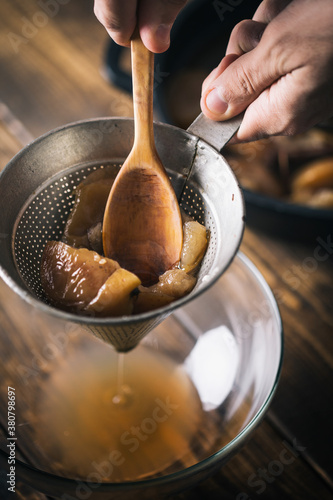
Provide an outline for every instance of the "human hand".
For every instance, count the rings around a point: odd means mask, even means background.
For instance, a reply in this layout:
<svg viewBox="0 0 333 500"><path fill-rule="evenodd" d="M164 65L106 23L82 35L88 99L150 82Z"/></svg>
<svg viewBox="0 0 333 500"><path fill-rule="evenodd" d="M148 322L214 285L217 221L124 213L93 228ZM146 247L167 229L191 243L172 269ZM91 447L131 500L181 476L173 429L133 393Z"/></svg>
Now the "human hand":
<svg viewBox="0 0 333 500"><path fill-rule="evenodd" d="M248 141L275 135L294 135L333 115L333 0L263 0L252 19L243 21L236 26L231 34L225 57L217 68L208 76L203 85L201 103L202 111L212 120L223 121L235 116L246 109L243 121L233 142Z"/></svg>
<svg viewBox="0 0 333 500"><path fill-rule="evenodd" d="M170 30L177 15L186 2L186 0L95 0L94 5L94 11L97 18L106 29L115 42L126 47L130 45L130 39L137 25L139 26L140 35L143 42L149 50L155 53L164 52L169 47L170 41Z"/></svg>

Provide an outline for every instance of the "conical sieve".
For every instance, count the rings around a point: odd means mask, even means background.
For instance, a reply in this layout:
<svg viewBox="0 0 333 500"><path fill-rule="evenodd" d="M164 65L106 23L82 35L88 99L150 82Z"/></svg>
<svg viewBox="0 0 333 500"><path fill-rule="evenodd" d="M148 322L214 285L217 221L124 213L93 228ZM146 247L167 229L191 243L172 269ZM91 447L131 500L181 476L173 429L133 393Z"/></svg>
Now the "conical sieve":
<svg viewBox="0 0 333 500"><path fill-rule="evenodd" d="M44 247L48 240L60 239L68 215L74 202L73 189L91 172L102 165L121 164L130 152L133 140L133 119L106 118L77 122L54 130L28 145L11 160L0 175L0 275L11 288L34 307L71 322L80 323L98 337L111 344L119 351L126 351L137 345L144 336L177 308L194 299L212 285L226 269L237 252L244 230L244 206L242 194L235 177L226 161L218 151L231 137L239 125L239 117L229 123L214 123L200 115L187 131L169 125L154 123L154 132L158 153L170 177L183 210L193 218L206 226L210 233L209 245L197 278L197 284L190 294L162 308L146 313L115 318L99 318L68 313L49 305L44 295L40 279L40 264ZM207 137L207 143L198 136Z"/></svg>

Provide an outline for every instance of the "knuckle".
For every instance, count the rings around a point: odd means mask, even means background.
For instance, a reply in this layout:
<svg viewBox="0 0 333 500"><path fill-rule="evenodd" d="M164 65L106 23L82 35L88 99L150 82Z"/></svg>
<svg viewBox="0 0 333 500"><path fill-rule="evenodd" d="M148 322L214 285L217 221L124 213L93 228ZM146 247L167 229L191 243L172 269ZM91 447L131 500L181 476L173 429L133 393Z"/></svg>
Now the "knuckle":
<svg viewBox="0 0 333 500"><path fill-rule="evenodd" d="M113 17L110 13L106 12L100 8L99 4L95 3L94 8L94 13L96 17L105 28L108 29L118 31L120 28L119 21Z"/></svg>
<svg viewBox="0 0 333 500"><path fill-rule="evenodd" d="M257 10L254 18L259 18L268 24L292 1L290 0L263 0Z"/></svg>
<svg viewBox="0 0 333 500"><path fill-rule="evenodd" d="M297 135L295 134L301 133L305 131L307 127L299 123L299 121L293 117L290 118L290 119L281 124L280 131L278 131L277 135L292 136Z"/></svg>
<svg viewBox="0 0 333 500"><path fill-rule="evenodd" d="M253 80L253 76L251 75L250 71L246 70L243 66L241 66L237 69L236 76L236 81L238 82L238 86L241 92L242 99L246 99L253 96L254 95L256 95L256 87Z"/></svg>
<svg viewBox="0 0 333 500"><path fill-rule="evenodd" d="M112 16L108 15L109 16L105 16L103 20L103 24L107 30L109 30L113 32L120 32L121 30L121 25L120 20Z"/></svg>
<svg viewBox="0 0 333 500"><path fill-rule="evenodd" d="M261 121L261 127L264 121L265 125L265 131L269 136L272 135L293 136L301 131L300 126L298 119L286 110L282 112L280 108L276 114L273 110L268 114L266 109L265 112L262 109L262 113L258 115L258 121ZM273 115L275 117L273 121L272 119Z"/></svg>
<svg viewBox="0 0 333 500"><path fill-rule="evenodd" d="M237 37L241 37L245 30L246 32L248 28L248 20L244 19L234 26L233 30L232 28L231 36L239 38Z"/></svg>
<svg viewBox="0 0 333 500"><path fill-rule="evenodd" d="M245 53L250 51L255 48L258 44L260 40L265 27L262 23L260 23L250 20L243 20L235 26L230 37L237 46Z"/></svg>
<svg viewBox="0 0 333 500"><path fill-rule="evenodd" d="M124 25L126 25L122 19L124 16L117 12L107 8L106 9L104 5L97 1L95 1L94 8L94 13L97 18L104 27L109 31L117 33L120 33L124 31Z"/></svg>

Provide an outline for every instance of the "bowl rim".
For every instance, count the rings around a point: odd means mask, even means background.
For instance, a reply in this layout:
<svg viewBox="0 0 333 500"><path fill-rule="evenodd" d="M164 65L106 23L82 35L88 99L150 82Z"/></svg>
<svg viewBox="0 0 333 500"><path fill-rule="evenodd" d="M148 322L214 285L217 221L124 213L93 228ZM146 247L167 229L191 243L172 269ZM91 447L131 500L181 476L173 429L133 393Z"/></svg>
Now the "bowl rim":
<svg viewBox="0 0 333 500"><path fill-rule="evenodd" d="M281 374L283 359L284 345L283 326L280 311L276 300L271 289L261 273L249 258L244 253L239 251L235 258L239 260L261 287L272 308L278 332L278 336L280 348L279 360L275 376L270 389L265 399L260 408L257 412L240 432L229 442L219 450L208 457L191 466L179 471L164 476L134 481L120 482L114 483L110 482L96 483L89 481L59 476L39 469L18 459L16 461L18 468L28 473L30 479L44 477L48 482L48 488L54 485L56 489L62 487L75 486L79 483L96 492L105 493L124 491L135 488L140 489L167 484L169 485L190 477L198 473L202 472L219 464L223 465L223 459L230 451L232 456L245 442L253 430L259 425L267 411L275 394ZM0 448L0 455L7 460L9 455Z"/></svg>

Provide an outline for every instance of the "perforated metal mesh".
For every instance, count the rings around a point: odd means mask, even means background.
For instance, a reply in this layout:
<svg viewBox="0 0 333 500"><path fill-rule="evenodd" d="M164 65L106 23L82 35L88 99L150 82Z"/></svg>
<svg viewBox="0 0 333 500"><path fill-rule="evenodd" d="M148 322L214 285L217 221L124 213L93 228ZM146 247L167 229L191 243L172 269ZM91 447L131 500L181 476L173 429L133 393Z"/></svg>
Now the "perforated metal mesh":
<svg viewBox="0 0 333 500"><path fill-rule="evenodd" d="M67 218L74 204L74 192L76 187L92 172L102 166L89 164L77 167L50 180L47 184L42 186L28 201L22 210L16 226L14 241L14 256L18 270L27 288L38 298L47 302L40 280L40 266L44 247L49 240L60 240ZM190 184L185 186L180 202L181 208L194 219L203 224L210 232L209 246L198 276L198 286L200 286L200 276L208 275L215 251L216 237L216 225L209 207L204 201L197 187ZM169 172L172 181L175 174ZM119 165L114 166L118 169Z"/></svg>

